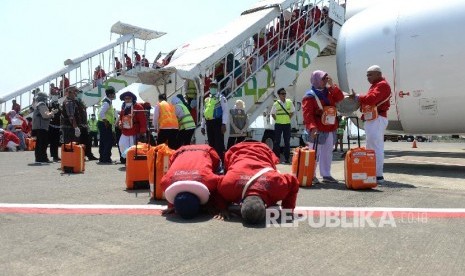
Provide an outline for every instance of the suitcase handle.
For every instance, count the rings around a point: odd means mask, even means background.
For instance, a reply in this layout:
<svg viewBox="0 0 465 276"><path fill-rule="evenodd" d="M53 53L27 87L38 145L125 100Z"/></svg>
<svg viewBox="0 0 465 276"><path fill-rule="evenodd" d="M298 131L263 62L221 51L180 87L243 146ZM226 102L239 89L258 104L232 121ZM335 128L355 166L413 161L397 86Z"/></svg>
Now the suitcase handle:
<svg viewBox="0 0 465 276"><path fill-rule="evenodd" d="M316 132L316 138L314 140L313 145L312 147L314 151L315 149L315 160L317 160L317 152L318 144L317 142L319 138L319 134L320 133ZM300 169L299 163L300 165L301 151L301 147L299 147L298 150L298 154L297 167L296 174L297 178L299 174L299 167Z"/></svg>
<svg viewBox="0 0 465 276"><path fill-rule="evenodd" d="M71 142L67 144L63 144L64 153L65 152L74 152L73 145L77 144L75 142ZM68 147L69 145L69 149Z"/></svg>
<svg viewBox="0 0 465 276"><path fill-rule="evenodd" d="M356 116L350 116L346 118L355 118L356 120L357 132L357 136L358 146L360 149L361 145L360 131L359 122L359 118ZM347 125L347 131L348 145L348 149L350 149L350 135L349 122Z"/></svg>

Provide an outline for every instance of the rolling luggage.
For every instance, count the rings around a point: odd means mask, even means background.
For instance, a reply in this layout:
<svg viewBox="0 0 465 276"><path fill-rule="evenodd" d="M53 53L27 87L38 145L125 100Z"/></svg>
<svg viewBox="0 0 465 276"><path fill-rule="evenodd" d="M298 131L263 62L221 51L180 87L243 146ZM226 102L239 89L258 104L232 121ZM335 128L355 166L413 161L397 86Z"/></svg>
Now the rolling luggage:
<svg viewBox="0 0 465 276"><path fill-rule="evenodd" d="M361 147L360 142L360 136L359 129L357 129L358 144L358 148L350 149L350 139L348 139L349 148L345 156L344 162L345 182L347 188L355 190L368 189L377 187L376 174L376 159L374 150ZM357 118L357 127L359 126L358 117L354 117Z"/></svg>
<svg viewBox="0 0 465 276"><path fill-rule="evenodd" d="M84 145L82 145L72 142L68 144L62 144L61 149L61 168L63 172L68 173L80 173L85 171L85 150Z"/></svg>
<svg viewBox="0 0 465 276"><path fill-rule="evenodd" d="M36 146L36 140L32 138L26 138L25 141L26 146L26 150L30 151L34 151Z"/></svg>
<svg viewBox="0 0 465 276"><path fill-rule="evenodd" d="M126 157L126 186L128 190L137 189L149 189L149 176L147 164L147 153L150 148L150 144L140 143L136 144L138 145L131 146L127 152Z"/></svg>
<svg viewBox="0 0 465 276"><path fill-rule="evenodd" d="M170 149L166 144L161 144L151 148L147 154L147 162L149 173L149 180L151 199L165 199L164 193L161 188L161 180L168 170L170 157L174 154L175 150Z"/></svg>
<svg viewBox="0 0 465 276"><path fill-rule="evenodd" d="M308 147L299 147L294 150L292 161L291 173L296 176L299 181L299 185L303 187L312 187L312 181L315 175L316 160L317 148L317 143L313 143L313 149L309 149ZM319 140L316 137L315 141Z"/></svg>

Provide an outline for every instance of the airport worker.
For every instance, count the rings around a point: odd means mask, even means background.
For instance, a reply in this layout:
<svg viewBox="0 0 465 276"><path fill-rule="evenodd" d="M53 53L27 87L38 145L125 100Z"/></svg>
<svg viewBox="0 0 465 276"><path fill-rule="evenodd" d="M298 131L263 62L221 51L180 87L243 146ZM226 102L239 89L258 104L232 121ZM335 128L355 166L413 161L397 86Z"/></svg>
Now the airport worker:
<svg viewBox="0 0 465 276"><path fill-rule="evenodd" d="M375 151L376 159L376 167L377 183L380 184L384 182L383 170L384 162L384 133L388 123L387 115L390 105L391 90L390 86L382 74L381 68L377 65L372 65L367 70L367 80L371 85L367 93L363 95L356 94L353 90L350 97L358 100L361 106L362 112L363 114L361 119L365 121L366 143L368 149L372 149ZM363 112L369 110L373 110L377 115L372 112Z"/></svg>
<svg viewBox="0 0 465 276"><path fill-rule="evenodd" d="M110 86L105 89L106 96L100 103L100 109L98 113L98 118L97 127L100 135L99 148L99 163L104 164L110 164L113 162L111 158L111 151L114 144L114 139L113 132L114 134L115 116L115 111L112 105L112 100L114 100L116 96L115 89Z"/></svg>
<svg viewBox="0 0 465 276"><path fill-rule="evenodd" d="M175 96L177 97L172 97L171 103L175 106L175 112L177 119L178 117L179 130L177 138L179 146L191 144L191 140L195 130L196 125L190 112L186 102L181 94Z"/></svg>
<svg viewBox="0 0 465 276"><path fill-rule="evenodd" d="M274 103L270 111L270 113L275 121L274 130L274 143L273 150L278 158L280 160L281 142L281 137L283 137L284 145L284 150L283 154L285 159L284 163L289 164L290 162L290 148L291 126L291 119L295 111L295 107L290 99L286 99L286 91L283 87L277 90L278 98Z"/></svg>
<svg viewBox="0 0 465 276"><path fill-rule="evenodd" d="M163 214L175 212L185 219L191 219L197 215L202 205L206 205L210 201L209 206L214 199L217 187L223 177L214 173L219 170L220 164L220 158L214 149L207 145L187 145L179 148L170 158L170 165L168 170L161 180L161 186L166 198L169 203L168 209L164 210Z"/></svg>
<svg viewBox="0 0 465 276"><path fill-rule="evenodd" d="M48 132L49 140L48 139L49 145L50 156L52 157L54 162L58 162L61 160L58 155L60 144L60 138L61 126L60 122L61 114L59 100L60 91L57 87L51 86L54 84L51 84L50 95L50 101L48 105L49 111L56 110L58 111L54 115L50 120Z"/></svg>
<svg viewBox="0 0 465 276"><path fill-rule="evenodd" d="M32 129L34 132L36 137L35 158L35 162L40 163L45 162L47 163L51 161L48 158L46 153L49 142L49 128L50 120L58 111L58 109L52 109L50 112L47 103L48 97L46 93L39 92L36 96L36 107L33 112L32 120Z"/></svg>
<svg viewBox="0 0 465 276"><path fill-rule="evenodd" d="M175 149L179 148L179 144L177 140L179 130L179 126L178 119L176 116L175 106L172 104L167 102L166 98L166 94L159 94L158 98L159 102L155 105L154 109L154 113L152 122L157 133L157 144L166 143L170 149Z"/></svg>
<svg viewBox="0 0 465 276"><path fill-rule="evenodd" d="M81 135L79 137L79 143L85 146L84 151L85 151L85 155L88 159L89 161L98 160L98 158L93 155L92 150L92 142L89 134L89 130L87 122L87 108L83 101L82 102L81 98L77 98L77 103L80 110L79 114L81 117L79 121L80 121L79 127ZM82 93L81 89L78 93Z"/></svg>
<svg viewBox="0 0 465 276"><path fill-rule="evenodd" d="M221 219L228 218L229 214L227 210L229 204L233 203L237 204L241 204L241 215L245 222L251 224L256 224L264 221L265 217L266 208L276 205L278 201L281 201L282 208L292 210L295 208L297 195L299 188L299 182L295 176L288 174L282 174L277 171L276 165L279 161L277 157L266 144L256 141L246 140L230 148L225 155L225 169L226 173L218 187L218 192L215 202L220 213L216 218Z"/></svg>
<svg viewBox="0 0 465 276"><path fill-rule="evenodd" d="M130 147L137 144L137 142L146 142L146 138L147 124L144 107L140 104L136 102L137 100L137 96L131 92L128 91L121 94L119 99L123 101L118 123L122 133L118 143L120 151L123 153Z"/></svg>
<svg viewBox="0 0 465 276"><path fill-rule="evenodd" d="M91 118L88 121L89 130L89 134L92 144L92 146L97 147L98 145L98 131L97 122L95 114L91 114Z"/></svg>
<svg viewBox="0 0 465 276"><path fill-rule="evenodd" d="M2 128L0 128L0 150L2 151L7 150L15 152L20 143L19 139L16 135L9 131L7 131Z"/></svg>
<svg viewBox="0 0 465 276"><path fill-rule="evenodd" d="M302 102L303 118L306 129L310 137L310 143L313 144L314 140L318 137L317 161L320 173L324 183L337 183L338 181L332 177L331 173L332 153L333 148L336 142L336 131L338 127L336 104L344 99L343 93L337 85L333 84L332 78L325 72L320 70L312 72L311 81L312 88L305 93ZM315 176L313 180L313 184L319 183L319 180Z"/></svg>
<svg viewBox="0 0 465 276"><path fill-rule="evenodd" d="M228 121L229 113L226 99L218 90L218 85L216 81L212 81L210 85L209 91L210 95L205 99L204 111L201 123L201 132L203 135L207 134L208 144L216 150L222 161L224 160L224 153L225 149L224 144L224 135Z"/></svg>
<svg viewBox="0 0 465 276"><path fill-rule="evenodd" d="M230 118L229 135L227 148L233 147L232 146L245 140L247 136L248 121L248 117L245 111L245 105L244 101L240 100L236 100L234 108L230 110Z"/></svg>
<svg viewBox="0 0 465 276"><path fill-rule="evenodd" d="M81 131L79 127L81 125L82 113L81 115L82 110L79 106L77 99L78 90L75 86L71 86L66 89L66 96L62 104L61 126L63 137L63 143L67 144L71 142L79 142L79 138L81 134Z"/></svg>

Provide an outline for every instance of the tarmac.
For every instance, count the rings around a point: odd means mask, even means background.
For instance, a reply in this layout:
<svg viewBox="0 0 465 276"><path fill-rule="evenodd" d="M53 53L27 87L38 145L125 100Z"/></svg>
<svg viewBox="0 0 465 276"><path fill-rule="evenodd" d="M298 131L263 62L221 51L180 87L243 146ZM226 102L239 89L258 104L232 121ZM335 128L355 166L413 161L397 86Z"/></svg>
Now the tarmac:
<svg viewBox="0 0 465 276"><path fill-rule="evenodd" d="M190 221L181 220L175 215L164 217L159 214L166 204L162 201L150 201L149 190L126 191L125 186L125 168L121 165L99 165L94 161L86 162L86 171L82 174L62 174L59 163L35 165L33 152L0 153L0 165L2 169L0 201L0 270L2 275L279 275L465 275L465 143L417 143L418 148L412 148L412 142L386 142L385 183L372 190L362 191L347 190L344 185L344 167L340 152L334 152L333 176L341 182L337 184L319 184L309 188L301 188L297 200L298 210L302 217L292 223L253 226L244 225L237 216L227 221L219 221L206 214ZM290 165L279 164L280 172L290 172ZM113 152L113 160L117 159L116 147ZM98 148L93 148L94 153L98 156Z"/></svg>

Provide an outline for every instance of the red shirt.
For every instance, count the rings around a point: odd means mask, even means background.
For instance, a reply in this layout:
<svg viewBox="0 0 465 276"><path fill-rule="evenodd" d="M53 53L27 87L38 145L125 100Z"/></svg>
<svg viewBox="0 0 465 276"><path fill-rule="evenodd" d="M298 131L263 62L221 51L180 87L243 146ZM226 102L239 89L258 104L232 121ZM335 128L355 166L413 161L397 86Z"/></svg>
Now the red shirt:
<svg viewBox="0 0 465 276"><path fill-rule="evenodd" d="M13 133L9 131L4 131L3 136L1 147L1 148L5 148L8 143L8 142L13 141L14 143L19 145L20 143L20 141L18 137Z"/></svg>
<svg viewBox="0 0 465 276"><path fill-rule="evenodd" d="M125 62L127 67L132 67L132 62L130 57L128 56L125 57Z"/></svg>
<svg viewBox="0 0 465 276"><path fill-rule="evenodd" d="M127 136L132 136L138 134L145 134L147 129L147 120L145 115L145 111L142 105L138 103L134 103L132 108L133 114L133 124L132 128L121 128L123 134ZM121 110L119 119L121 123L122 121L123 116L130 114L131 110L131 108L127 108L122 110Z"/></svg>
<svg viewBox="0 0 465 276"><path fill-rule="evenodd" d="M188 180L198 181L206 185L210 192L211 193L215 191L222 178L222 176L214 174L214 172L218 167L220 163L220 158L214 149L207 145L188 145L180 147L171 157L169 169L165 175L161 178L161 185L163 192L173 183L177 181Z"/></svg>
<svg viewBox="0 0 465 276"><path fill-rule="evenodd" d="M391 90L390 86L384 78L375 83L371 85L370 89L368 91L365 95L359 95L359 101L361 105L376 105L388 98L391 94ZM379 116L387 117L387 112L390 106L390 101L388 100L377 107ZM363 120L363 115L362 118Z"/></svg>
<svg viewBox="0 0 465 276"><path fill-rule="evenodd" d="M333 125L325 125L321 122L321 118L323 111L319 107L315 98L307 92L302 101L303 118L304 122L306 128L310 130L314 128L320 131L329 132L337 130L338 125L337 123ZM321 98L319 98L322 106L335 106L336 103L343 100L344 96L341 90L336 86L334 85L328 89L327 98L329 102L329 105Z"/></svg>
<svg viewBox="0 0 465 276"><path fill-rule="evenodd" d="M121 69L122 67L122 65L120 61L118 61L120 60L116 61L115 68L117 71Z"/></svg>
<svg viewBox="0 0 465 276"><path fill-rule="evenodd" d="M235 145L228 150L225 155L225 166L226 174L218 187L218 199L216 203L219 209L223 209L227 208L228 203L240 203L242 199L242 191L244 186L250 178L263 168L268 167L275 169L265 173L253 182L246 191L245 197L256 195L260 197L267 206L271 206L282 200L282 207L288 209L295 209L297 195L299 188L299 182L293 175L277 173L276 165L279 161L271 149L264 143L252 141L246 141Z"/></svg>

